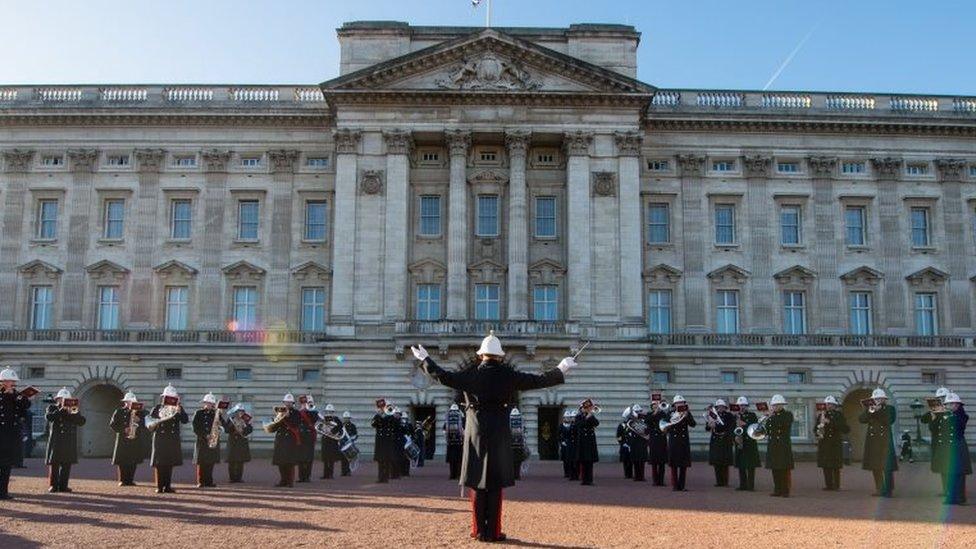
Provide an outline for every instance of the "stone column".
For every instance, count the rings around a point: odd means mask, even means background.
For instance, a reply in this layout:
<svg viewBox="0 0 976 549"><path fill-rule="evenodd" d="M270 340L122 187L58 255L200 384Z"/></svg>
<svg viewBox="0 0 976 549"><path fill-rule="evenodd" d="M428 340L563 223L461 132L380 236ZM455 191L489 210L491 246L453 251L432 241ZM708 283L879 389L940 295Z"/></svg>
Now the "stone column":
<svg viewBox="0 0 976 549"><path fill-rule="evenodd" d="M0 185L5 188L0 247L0 297L0 328L13 328L16 314L18 279L17 267L20 262L19 252L24 241L31 237L23 234L24 220L25 215L29 216L32 211L26 200L27 177L35 152L31 150L14 149L3 152L5 173Z"/></svg>
<svg viewBox="0 0 976 549"><path fill-rule="evenodd" d="M903 256L907 242L907 233L903 229L902 221L904 210L899 190L899 181L902 173L903 159L887 157L870 159L877 179L878 213L880 224L880 234L873 240L869 240L870 247L879 249L880 268L884 275L883 291L884 307L884 320L882 324L893 334L906 334L911 324L911 309L906 306L904 288Z"/></svg>
<svg viewBox="0 0 976 549"><path fill-rule="evenodd" d="M161 149L136 149L133 154L137 162L138 186L133 206L130 211L134 214L128 222L135 224L135 238L132 243L133 257L131 290L128 294L130 311L129 316L129 326L134 329L148 329L152 323L152 303L158 296L154 295L152 286L153 268L157 263L157 233L160 223L158 218L159 206L159 192L160 170L166 153Z"/></svg>
<svg viewBox="0 0 976 549"><path fill-rule="evenodd" d="M818 332L836 334L845 332L846 302L838 270L838 257L843 241L838 242L837 235L838 220L837 216L838 208L833 188L838 160L834 157L809 157L807 161L813 179L812 184L813 191L812 212L815 229L810 244L812 254L813 268L817 273L815 296L816 300L808 307L810 328L816 328ZM841 217L840 226L844 223Z"/></svg>
<svg viewBox="0 0 976 549"><path fill-rule="evenodd" d="M704 206L704 186L701 179L704 172L705 156L689 155L677 155L681 188L682 226L682 237L684 257L684 280L685 324L686 330L693 332L703 332L707 330L706 298L709 287L705 274L705 250L707 239L711 238L707 230L709 213Z"/></svg>
<svg viewBox="0 0 976 549"><path fill-rule="evenodd" d="M966 160L941 158L935 160L943 190L942 199L945 239L941 247L946 253L946 266L949 276L946 293L947 313L942 317L950 321L951 326L946 326L946 333L956 333L971 332L972 320L970 314L971 284L967 267L967 254L959 252L966 249L968 245L966 236L967 232L961 192L963 171L966 165Z"/></svg>
<svg viewBox="0 0 976 549"><path fill-rule="evenodd" d="M466 166L467 152L471 143L471 133L467 131L456 130L444 132L450 154L449 218L448 227L448 262L447 299L447 320L462 320L467 318L468 304L467 250L468 228Z"/></svg>
<svg viewBox="0 0 976 549"><path fill-rule="evenodd" d="M529 300L527 262L528 232L526 166L527 150L531 140L531 133L523 131L510 131L505 133L505 141L508 149L510 168L508 229L507 241L508 245L508 285L507 289L508 303L508 317L512 320L528 320L528 304Z"/></svg>
<svg viewBox="0 0 976 549"><path fill-rule="evenodd" d="M746 225L738 229L744 233L748 226L750 242L746 251L750 258L749 263L752 275L748 280L752 290L749 294L750 313L748 325L753 333L772 333L778 331L778 318L776 306L779 302L772 276L772 258L778 241L778 212L774 209L770 212L771 198L768 194L768 180L772 159L768 156L756 155L742 157L743 173L747 180L745 198L745 209L742 218L748 220ZM708 232L706 227L711 226L706 222L702 231ZM701 220L706 221L711 211Z"/></svg>
<svg viewBox="0 0 976 549"><path fill-rule="evenodd" d="M202 260L198 283L198 323L200 329L223 329L227 311L223 305L222 252L235 237L236 233L224 234L224 219L227 206L227 168L232 151L212 149L201 153L205 180L203 197L204 231L200 248Z"/></svg>
<svg viewBox="0 0 976 549"><path fill-rule="evenodd" d="M93 175L99 154L97 150L90 149L68 150L71 174L71 186L66 195L66 202L64 210L68 215L68 226L65 268L61 293L63 301L62 314L62 325L66 328L78 328L83 326L84 299L91 299L85 293L85 265L91 234L91 223L93 184Z"/></svg>
<svg viewBox="0 0 976 549"><path fill-rule="evenodd" d="M567 277L569 300L568 320L589 320L592 316L591 246L590 179L590 164L589 151L593 137L592 133L577 131L565 133L563 145L567 159L566 173L567 181L567 223L568 229L567 248Z"/></svg>
<svg viewBox="0 0 976 549"><path fill-rule="evenodd" d="M353 321L356 227L357 173L358 154L361 137L360 130L346 129L337 129L333 134L336 150L336 169L335 184L333 246L333 271L330 319L336 323L349 323Z"/></svg>
<svg viewBox="0 0 976 549"><path fill-rule="evenodd" d="M386 213L384 273L383 279L384 289L383 309L385 321L405 320L407 315L407 264L409 241L409 206L411 198L409 176L409 155L413 146L412 134L408 131L396 130L384 132L387 152L386 161Z"/></svg>
<svg viewBox="0 0 976 549"><path fill-rule="evenodd" d="M269 163L272 170L272 184L270 205L272 212L270 239L270 268L267 276L265 289L267 296L268 311L266 324L277 327L289 326L288 316L291 278L291 256L293 232L292 228L293 210L294 175L300 152L296 150L273 150L268 152ZM299 319L295 318L290 326L298 327Z"/></svg>
<svg viewBox="0 0 976 549"><path fill-rule="evenodd" d="M643 317L641 221L640 169L640 158L643 135L638 131L619 132L614 135L618 156L618 170L619 186L618 201L620 244L619 251L620 289L620 312L622 322L641 323Z"/></svg>

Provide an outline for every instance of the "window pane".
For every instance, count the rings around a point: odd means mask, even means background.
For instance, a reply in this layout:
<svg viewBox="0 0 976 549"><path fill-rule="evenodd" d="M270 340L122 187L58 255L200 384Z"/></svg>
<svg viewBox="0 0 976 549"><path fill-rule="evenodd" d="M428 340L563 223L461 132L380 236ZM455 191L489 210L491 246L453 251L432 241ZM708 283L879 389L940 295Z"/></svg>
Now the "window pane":
<svg viewBox="0 0 976 549"><path fill-rule="evenodd" d="M738 292L733 290L722 290L717 292L717 306L716 331L719 333L734 334L739 332L739 315Z"/></svg>
<svg viewBox="0 0 976 549"><path fill-rule="evenodd" d="M323 241L326 239L327 205L325 201L308 201L306 204L305 227L305 234L304 239L310 241Z"/></svg>
<svg viewBox="0 0 976 549"><path fill-rule="evenodd" d="M556 321L558 318L558 288L554 285L540 285L535 287L533 292L534 310L534 319L538 321Z"/></svg>
<svg viewBox="0 0 976 549"><path fill-rule="evenodd" d="M105 205L104 237L108 239L120 239L123 237L124 215L124 201L120 200L108 200Z"/></svg>
<svg viewBox="0 0 976 549"><path fill-rule="evenodd" d="M52 328L53 312L53 288L49 286L38 286L32 288L31 295L31 328L35 330L48 329Z"/></svg>
<svg viewBox="0 0 976 549"><path fill-rule="evenodd" d="M440 286L435 284L422 284L417 286L417 305L416 310L418 319L431 321L436 320L440 320L441 316L440 309Z"/></svg>
<svg viewBox="0 0 976 549"><path fill-rule="evenodd" d="M424 236L438 236L441 234L440 211L440 196L421 196L420 221L420 234Z"/></svg>
<svg viewBox="0 0 976 549"><path fill-rule="evenodd" d="M803 292L795 291L788 291L783 293L784 299L784 331L788 334L802 334L806 333L805 320L805 305L804 300L805 296Z"/></svg>
<svg viewBox="0 0 976 549"><path fill-rule="evenodd" d="M866 292L853 292L850 296L850 330L852 334L859 335L867 335L872 333L871 293Z"/></svg>
<svg viewBox="0 0 976 549"><path fill-rule="evenodd" d="M255 329L256 323L257 289L254 287L238 287L234 289L234 298L232 315L233 329L246 330Z"/></svg>
<svg viewBox="0 0 976 549"><path fill-rule="evenodd" d="M666 243L670 241L670 229L669 224L670 220L669 211L669 204L652 204L649 206L648 219L649 226L648 239L648 243Z"/></svg>
<svg viewBox="0 0 976 549"><path fill-rule="evenodd" d="M670 290L655 290L650 292L649 299L649 329L651 333L660 334L671 333L671 305L672 295Z"/></svg>
<svg viewBox="0 0 976 549"><path fill-rule="evenodd" d="M37 236L42 239L56 239L57 233L58 201L54 200L43 200L39 202L38 211Z"/></svg>
<svg viewBox="0 0 976 549"><path fill-rule="evenodd" d="M499 232L498 209L498 196L494 195L482 195L478 197L478 205L477 236L498 236Z"/></svg>
<svg viewBox="0 0 976 549"><path fill-rule="evenodd" d="M800 208L795 206L782 207L781 214L781 243L785 245L796 245L800 243Z"/></svg>
<svg viewBox="0 0 976 549"><path fill-rule="evenodd" d="M103 286L98 289L99 300L97 324L98 329L103 330L113 330L119 328L119 314L118 287L114 286Z"/></svg>
<svg viewBox="0 0 976 549"><path fill-rule="evenodd" d="M536 237L556 237L556 222L555 197L537 197L535 202L536 206Z"/></svg>
<svg viewBox="0 0 976 549"><path fill-rule="evenodd" d="M167 330L183 330L187 329L188 321L188 288L184 286L176 286L166 288L166 314L165 325Z"/></svg>
<svg viewBox="0 0 976 549"><path fill-rule="evenodd" d="M171 237L175 239L189 239L191 236L191 220L192 212L190 200L175 200L172 202L171 215Z"/></svg>
<svg viewBox="0 0 976 549"><path fill-rule="evenodd" d="M719 244L733 244L735 240L734 211L734 206L728 205L717 205L715 211L715 241Z"/></svg>
<svg viewBox="0 0 976 549"><path fill-rule="evenodd" d="M915 296L915 315L916 331L918 335L928 336L937 335L938 331L937 320L937 307L936 294L932 293L917 293Z"/></svg>
<svg viewBox="0 0 976 549"><path fill-rule="evenodd" d="M259 205L258 201L241 201L239 204L239 229L238 238L241 240L258 240L258 235L259 219L258 215Z"/></svg>
<svg viewBox="0 0 976 549"><path fill-rule="evenodd" d="M495 284L480 284L475 286L475 318L478 320L496 320L500 318L499 303L499 286Z"/></svg>
<svg viewBox="0 0 976 549"><path fill-rule="evenodd" d="M929 245L929 222L928 218L929 212L927 208L911 208L911 237L913 246L922 247Z"/></svg>
<svg viewBox="0 0 976 549"><path fill-rule="evenodd" d="M859 246L864 245L865 241L864 223L865 219L865 210L861 207L848 207L845 212L846 234L846 244L852 246Z"/></svg>
<svg viewBox="0 0 976 549"><path fill-rule="evenodd" d="M302 309L301 326L303 331L324 331L325 327L325 289L321 287L302 288Z"/></svg>

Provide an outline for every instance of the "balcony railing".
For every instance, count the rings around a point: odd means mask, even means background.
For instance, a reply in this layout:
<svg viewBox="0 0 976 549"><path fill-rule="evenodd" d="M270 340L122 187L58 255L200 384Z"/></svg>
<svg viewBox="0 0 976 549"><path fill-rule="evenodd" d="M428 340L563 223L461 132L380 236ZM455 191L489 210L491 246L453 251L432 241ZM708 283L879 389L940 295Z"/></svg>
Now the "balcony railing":
<svg viewBox="0 0 976 549"><path fill-rule="evenodd" d="M403 335L458 335L485 336L491 329L498 335L566 335L571 332L567 329L576 327L570 323L562 322L512 321L427 321L413 320L397 322L396 333Z"/></svg>
<svg viewBox="0 0 976 549"><path fill-rule="evenodd" d="M26 107L63 107L95 106L105 108L155 107L168 108L192 108L226 106L242 108L266 108L270 106L301 106L324 107L324 97L320 89L313 85L128 85L93 86L79 85L57 86L0 86L0 106L7 108Z"/></svg>
<svg viewBox="0 0 976 549"><path fill-rule="evenodd" d="M257 344L310 344L324 341L327 337L326 332L311 332L292 330L241 330L237 331L217 330L192 330L178 331L156 330L100 330L78 329L27 330L21 329L0 330L0 342L55 342L78 343L98 342L119 343L162 343Z"/></svg>
<svg viewBox="0 0 976 549"><path fill-rule="evenodd" d="M814 334L650 334L648 339L652 345L660 347L828 347L855 348L937 348L950 349L973 348L976 344L976 337L954 336L905 336L883 335L836 335Z"/></svg>

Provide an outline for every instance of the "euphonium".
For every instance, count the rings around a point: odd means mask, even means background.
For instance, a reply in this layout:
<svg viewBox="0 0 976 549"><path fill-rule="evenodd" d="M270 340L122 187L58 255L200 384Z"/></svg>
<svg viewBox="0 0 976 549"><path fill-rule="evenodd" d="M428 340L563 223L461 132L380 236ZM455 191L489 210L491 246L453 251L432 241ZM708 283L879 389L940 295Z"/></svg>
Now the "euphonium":
<svg viewBox="0 0 976 549"><path fill-rule="evenodd" d="M666 432L667 429L676 424L682 420L684 416L684 412L673 412L668 420L663 419L659 421L658 427L662 432Z"/></svg>
<svg viewBox="0 0 976 549"><path fill-rule="evenodd" d="M276 425L288 417L289 413L287 406L276 406L274 409L275 414L276 414L274 418L271 422L264 425L264 430L269 433L273 432Z"/></svg>
<svg viewBox="0 0 976 549"><path fill-rule="evenodd" d="M768 434L765 427L765 423L771 416L766 415L762 417L755 423L749 425L746 429L746 434L754 440L759 441L765 440L767 438Z"/></svg>
<svg viewBox="0 0 976 549"><path fill-rule="evenodd" d="M314 427L316 432L325 437L335 440L341 440L345 434L345 430L344 426L340 429L338 433L333 432L341 425L338 421L331 419L318 421Z"/></svg>
<svg viewBox="0 0 976 549"><path fill-rule="evenodd" d="M162 423L171 419L176 416L179 410L179 405L162 405L159 409L157 418L149 418L146 422L146 426L148 430L153 431Z"/></svg>

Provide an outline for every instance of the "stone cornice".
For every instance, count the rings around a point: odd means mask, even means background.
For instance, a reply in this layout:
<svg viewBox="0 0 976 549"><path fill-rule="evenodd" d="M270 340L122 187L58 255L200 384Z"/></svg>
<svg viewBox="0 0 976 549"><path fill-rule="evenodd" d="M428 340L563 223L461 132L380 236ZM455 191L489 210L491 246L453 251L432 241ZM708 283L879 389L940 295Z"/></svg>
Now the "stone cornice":
<svg viewBox="0 0 976 549"><path fill-rule="evenodd" d="M650 94L603 93L548 91L519 91L513 92L491 91L409 90L335 90L329 93L329 101L331 106L372 104L393 106L400 105L430 105L434 106L455 105L494 105L596 107L644 109L649 104Z"/></svg>
<svg viewBox="0 0 976 549"><path fill-rule="evenodd" d="M414 147L414 140L411 132L404 130L391 130L383 132L383 136L386 143L387 150L387 154L396 155L409 155L412 151Z"/></svg>
<svg viewBox="0 0 976 549"><path fill-rule="evenodd" d="M585 156L589 154L589 149L593 139L593 132L576 131L574 132L568 132L564 133L563 142L563 147L564 151L567 156Z"/></svg>
<svg viewBox="0 0 976 549"><path fill-rule="evenodd" d="M232 154L231 151L213 149L200 152L204 163L204 171L211 172L222 172L227 170L229 160Z"/></svg>
<svg viewBox="0 0 976 549"><path fill-rule="evenodd" d="M6 172L24 172L29 171L33 157L35 153L33 150L15 149L3 151L4 163L4 168Z"/></svg>
<svg viewBox="0 0 976 549"><path fill-rule="evenodd" d="M976 137L976 121L966 120L921 120L911 121L889 120L818 120L814 117L803 119L794 119L756 118L752 119L670 118L661 117L659 113L649 113L645 121L645 128L649 131L745 132L750 133L823 133L889 135L921 135L967 137Z"/></svg>
<svg viewBox="0 0 976 549"><path fill-rule="evenodd" d="M812 156L807 158L808 167L812 176L823 179L833 177L836 172L836 168L838 161L837 157L819 156Z"/></svg>
<svg viewBox="0 0 976 549"><path fill-rule="evenodd" d="M505 132L505 141L508 151L511 156L520 155L524 156L526 153L531 142L531 132L523 130L509 130Z"/></svg>
<svg viewBox="0 0 976 549"><path fill-rule="evenodd" d="M466 130L446 130L444 133L445 141L448 147L451 156L466 156L472 140L471 132Z"/></svg>
<svg viewBox="0 0 976 549"><path fill-rule="evenodd" d="M270 162L272 172L279 173L294 173L298 159L301 151L295 150L279 149L281 150L271 150L267 152Z"/></svg>
<svg viewBox="0 0 976 549"><path fill-rule="evenodd" d="M337 154L354 154L358 153L358 148L361 137L361 131L357 129L341 128L333 131L333 138Z"/></svg>
<svg viewBox="0 0 976 549"><path fill-rule="evenodd" d="M66 152L70 162L70 171L80 173L92 173L95 169L99 151L95 149L74 149Z"/></svg>
<svg viewBox="0 0 976 549"><path fill-rule="evenodd" d="M899 179L901 175L901 170L903 163L902 158L886 157L881 158L874 158L870 159L873 170L879 179Z"/></svg>
<svg viewBox="0 0 976 549"><path fill-rule="evenodd" d="M135 149L134 155L138 163L137 168L138 172L158 172L161 170L166 151L162 149Z"/></svg>
<svg viewBox="0 0 976 549"><path fill-rule="evenodd" d="M643 133L635 131L629 131L625 132L614 132L614 139L617 149L618 155L632 157L640 156L643 139Z"/></svg>
<svg viewBox="0 0 976 549"><path fill-rule="evenodd" d="M961 181L964 170L967 163L964 159L941 158L937 158L934 162L939 174L941 181Z"/></svg>
<svg viewBox="0 0 976 549"><path fill-rule="evenodd" d="M743 172L746 177L757 178L763 178L768 177L772 161L772 157L760 155L754 155L742 157Z"/></svg>

